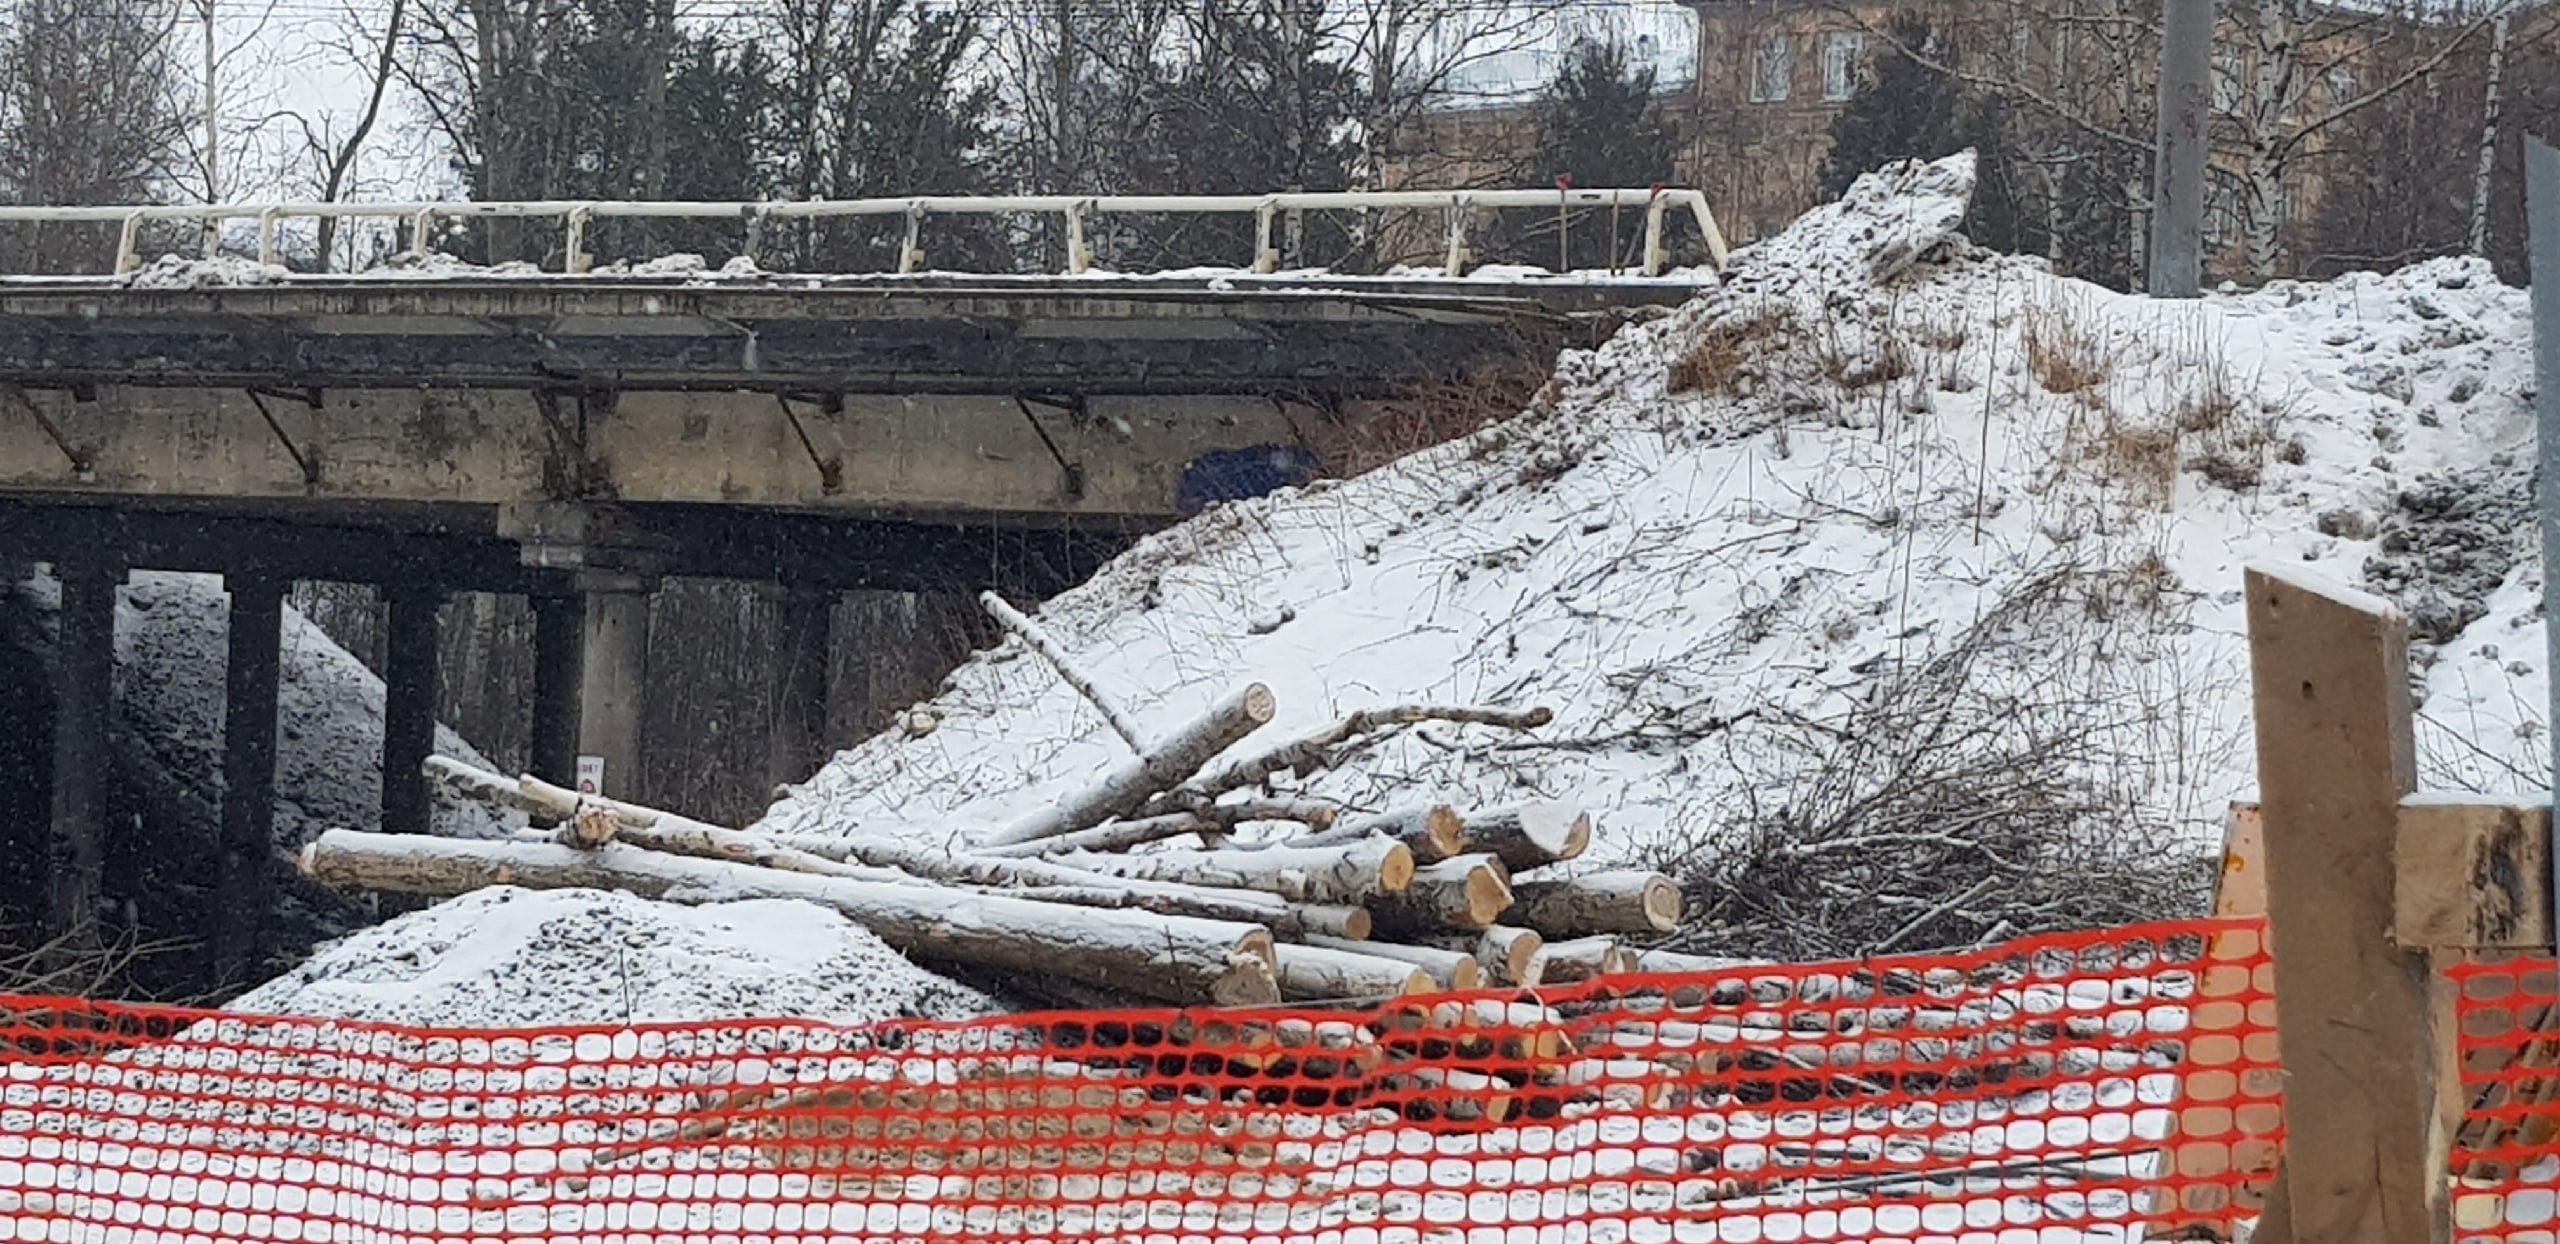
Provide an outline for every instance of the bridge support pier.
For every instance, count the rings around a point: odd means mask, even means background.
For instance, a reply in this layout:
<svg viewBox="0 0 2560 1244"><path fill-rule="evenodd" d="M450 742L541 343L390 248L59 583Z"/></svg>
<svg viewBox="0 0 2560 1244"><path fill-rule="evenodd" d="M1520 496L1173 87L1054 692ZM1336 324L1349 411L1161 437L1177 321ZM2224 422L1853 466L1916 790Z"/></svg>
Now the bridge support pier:
<svg viewBox="0 0 2560 1244"><path fill-rule="evenodd" d="M768 733L767 786L774 787L806 780L816 768L827 742L832 621L838 598L835 592L794 585L780 591L777 651L771 655L771 706Z"/></svg>
<svg viewBox="0 0 2560 1244"><path fill-rule="evenodd" d="M219 959L226 973L241 974L255 966L270 905L269 867L272 854L276 777L281 615L286 585L282 581L250 575L225 575L230 604L227 632L224 773L215 937Z"/></svg>
<svg viewBox="0 0 2560 1244"><path fill-rule="evenodd" d="M61 593L57 633L51 854L48 881L49 934L87 944L97 940L103 896L107 786L114 693L116 603L126 573L121 566L95 562L67 562L54 565Z"/></svg>
<svg viewBox="0 0 2560 1244"><path fill-rule="evenodd" d="M582 754L600 757L604 763L603 792L637 799L643 794L639 781L649 660L649 618L654 582L644 576L598 573L580 576L585 590L579 708L578 750Z"/></svg>
<svg viewBox="0 0 2560 1244"><path fill-rule="evenodd" d="M585 597L572 594L534 595L529 601L535 618L531 720L530 770L537 776L565 788L574 782L582 725L580 698L582 692Z"/></svg>
<svg viewBox="0 0 2560 1244"><path fill-rule="evenodd" d="M432 586L394 588L389 598L381 799L382 830L395 833L426 832L431 828L431 799L422 768L435 743L439 616L445 594Z"/></svg>

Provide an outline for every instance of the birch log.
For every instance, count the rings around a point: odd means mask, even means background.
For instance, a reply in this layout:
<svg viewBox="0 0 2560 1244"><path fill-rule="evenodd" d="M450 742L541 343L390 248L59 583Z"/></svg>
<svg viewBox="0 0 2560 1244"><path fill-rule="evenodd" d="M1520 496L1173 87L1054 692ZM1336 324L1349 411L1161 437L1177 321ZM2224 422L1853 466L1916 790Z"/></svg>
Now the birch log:
<svg viewBox="0 0 2560 1244"><path fill-rule="evenodd" d="M1454 809L1446 805L1420 805L1337 821L1332 828L1292 839L1289 846L1335 846L1372 837L1387 837L1403 843L1412 853L1417 863L1433 865L1465 851L1464 822Z"/></svg>
<svg viewBox="0 0 2560 1244"><path fill-rule="evenodd" d="M1551 711L1542 707L1521 711L1465 706L1406 705L1355 712L1308 735L1199 774L1166 796L1176 800L1208 798L1259 784L1283 772L1310 773L1331 763L1334 749L1356 736L1381 730L1432 721L1487 725L1518 730L1534 729L1553 719Z"/></svg>
<svg viewBox="0 0 2560 1244"><path fill-rule="evenodd" d="M1029 857L1086 850L1114 851L1188 835L1218 832L1227 827L1185 811L1165 815L1113 822L1049 838L1005 845L989 845L976 848L978 854L1003 857Z"/></svg>
<svg viewBox="0 0 2560 1244"><path fill-rule="evenodd" d="M1066 684L1095 708L1115 734L1122 738L1133 751L1143 752L1146 744L1128 715L1102 691L1086 673L1072 661L1045 630L993 591L985 591L980 598L981 605L999 624L1047 662Z"/></svg>
<svg viewBox="0 0 2560 1244"><path fill-rule="evenodd" d="M857 847L860 858L939 882L1032 888L1025 896L1042 901L1111 907L1133 907L1158 913L1263 924L1279 936L1298 939L1317 934L1360 940L1367 938L1372 920L1361 907L1291 902L1274 895L1245 890L1219 890L1186 884L1122 878L1068 867L1049 860L999 858L865 841ZM1058 890L1075 891L1073 896L1052 893Z"/></svg>
<svg viewBox="0 0 2560 1244"><path fill-rule="evenodd" d="M1433 947L1371 941L1358 941L1317 936L1307 939L1308 946L1344 951L1395 960L1424 969L1440 989L1467 991L1478 989L1483 985L1483 969L1472 954Z"/></svg>
<svg viewBox="0 0 2560 1244"><path fill-rule="evenodd" d="M1400 843L1379 837L1341 847L1301 848L1284 846L1261 849L1204 851L1163 851L1132 855L1081 853L1055 858L1058 863L1080 870L1125 878L1187 883L1217 888L1256 890L1303 902L1358 905L1377 895L1403 892L1417 871L1410 851Z"/></svg>
<svg viewBox="0 0 2560 1244"><path fill-rule="evenodd" d="M1428 972L1414 964L1367 954L1315 946L1281 943L1273 947L1278 962L1278 987L1286 1001L1337 1001L1401 996L1435 992L1438 988Z"/></svg>
<svg viewBox="0 0 2560 1244"><path fill-rule="evenodd" d="M1536 802L1466 813L1463 819L1463 836L1469 850L1493 853L1516 873L1579 857L1588 846L1593 828L1589 817L1569 804Z"/></svg>
<svg viewBox="0 0 2560 1244"><path fill-rule="evenodd" d="M1381 896L1368 902L1376 935L1395 940L1420 939L1448 931L1477 931L1491 926L1514 901L1506 869L1490 854L1469 854L1417 869L1409 886L1402 894Z"/></svg>
<svg viewBox="0 0 2560 1244"><path fill-rule="evenodd" d="M1601 976L1622 974L1633 970L1633 958L1613 936L1596 936L1564 941L1547 942L1534 956L1531 969L1542 986L1578 983Z"/></svg>
<svg viewBox="0 0 2560 1244"><path fill-rule="evenodd" d="M1660 950L1645 950L1636 953L1634 970L1646 973L1724 973L1742 969L1769 966L1765 961L1694 955Z"/></svg>
<svg viewBox="0 0 2560 1244"><path fill-rule="evenodd" d="M459 840L332 830L304 849L302 872L330 885L448 896L503 883L539 889L598 887L680 902L794 898L834 909L900 950L919 958L1018 972L1047 973L1179 1004L1255 1005L1279 1001L1271 934L1259 926L1139 912L1077 908L921 884L893 884L783 872L728 862L661 854L618 843L587 851L549 844Z"/></svg>
<svg viewBox="0 0 2560 1244"><path fill-rule="evenodd" d="M1660 934L1676 931L1683 909L1677 885L1659 873L1636 870L1591 873L1571 878L1524 880L1514 886L1516 901L1504 918L1508 923L1528 926L1549 937L1574 937L1601 933Z"/></svg>
<svg viewBox="0 0 2560 1244"><path fill-rule="evenodd" d="M1049 838L1098 825L1109 819L1129 815L1142 804L1184 780L1229 747L1271 720L1277 706L1268 688L1257 682L1225 697L1198 718L1109 771L1096 783L1035 811L998 830L984 844L1002 846Z"/></svg>
<svg viewBox="0 0 2560 1244"><path fill-rule="evenodd" d="M476 768L446 756L432 755L421 766L432 795L449 804L475 803L526 814L545 824L566 819L547 805L522 793L515 779Z"/></svg>
<svg viewBox="0 0 2560 1244"><path fill-rule="evenodd" d="M1429 944L1448 950L1457 950L1473 955L1482 967L1486 980L1492 985L1530 987L1540 983L1531 972L1531 962L1544 941L1534 930L1497 925L1474 935L1453 934L1432 938Z"/></svg>

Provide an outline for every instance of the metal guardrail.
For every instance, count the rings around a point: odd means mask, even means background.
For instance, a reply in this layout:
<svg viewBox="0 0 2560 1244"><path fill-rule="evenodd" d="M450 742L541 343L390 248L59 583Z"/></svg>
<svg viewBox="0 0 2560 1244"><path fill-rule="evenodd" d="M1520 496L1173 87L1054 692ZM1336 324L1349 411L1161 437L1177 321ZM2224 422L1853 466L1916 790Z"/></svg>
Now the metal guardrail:
<svg viewBox="0 0 2560 1244"><path fill-rule="evenodd" d="M929 215L1056 215L1066 224L1069 274L1086 273L1094 258L1085 238L1088 221L1105 214L1253 214L1256 224L1252 272L1273 273L1281 259L1273 235L1283 213L1300 211L1439 210L1446 216L1446 272L1461 276L1472 259L1467 230L1475 211L1510 208L1642 208L1646 215L1642 275L1659 276L1670 260L1663 240L1666 217L1672 210L1686 210L1701 230L1712 264L1721 269L1729 250L1702 191L1654 187L1645 189L1297 192L1250 196L1050 196L924 197L823 201L696 202L560 201L208 204L57 207L0 206L0 223L88 222L121 224L115 271L119 276L138 268L141 230L149 222L170 221L202 226L207 256L216 253L223 222L255 220L261 262L278 263L277 230L282 221L307 219L385 219L408 222L413 251L424 254L440 221L505 218L558 219L566 226L566 272L586 272L593 262L584 245L589 225L599 219L739 219L745 223L749 248L769 221L903 216L907 226L896 272L907 275L922 269L922 224Z"/></svg>

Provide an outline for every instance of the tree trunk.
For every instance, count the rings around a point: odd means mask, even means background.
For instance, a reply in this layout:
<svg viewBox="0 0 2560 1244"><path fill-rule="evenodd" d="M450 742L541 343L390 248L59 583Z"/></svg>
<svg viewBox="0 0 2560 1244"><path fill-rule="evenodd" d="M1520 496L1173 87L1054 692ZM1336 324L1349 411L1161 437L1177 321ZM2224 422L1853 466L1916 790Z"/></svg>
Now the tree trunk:
<svg viewBox="0 0 2560 1244"><path fill-rule="evenodd" d="M1187 835L1219 832L1224 827L1186 811L1110 823L1053 837L1014 844L979 847L978 854L1001 857L1032 857L1082 851L1119 851L1140 845Z"/></svg>
<svg viewBox="0 0 2560 1244"><path fill-rule="evenodd" d="M1493 853L1516 873L1579 857L1587 848L1593 828L1589 817L1568 804L1541 802L1469 813L1464 816L1464 839L1469 849Z"/></svg>
<svg viewBox="0 0 2560 1244"><path fill-rule="evenodd" d="M524 794L515 780L466 765L450 757L429 756L422 768L431 796L448 804L478 804L501 810L521 812L543 824L557 823L561 818L549 803Z"/></svg>
<svg viewBox="0 0 2560 1244"><path fill-rule="evenodd" d="M1483 969L1489 983L1500 986L1533 986L1540 983L1530 975L1533 958L1543 944L1543 938L1535 931L1523 928L1495 925L1474 936L1455 935L1432 938L1430 943L1445 949L1465 951L1474 955Z"/></svg>
<svg viewBox="0 0 2560 1244"><path fill-rule="evenodd" d="M1337 949L1284 943L1275 946L1280 994L1291 1002L1359 1000L1436 992L1438 988L1424 968L1398 960Z"/></svg>
<svg viewBox="0 0 2560 1244"><path fill-rule="evenodd" d="M1480 988L1483 982L1483 968L1469 952L1443 950L1435 947L1321 937L1310 937L1306 945L1397 961L1420 968L1429 974L1439 989L1470 991Z"/></svg>
<svg viewBox="0 0 2560 1244"><path fill-rule="evenodd" d="M1337 822L1332 828L1293 839L1289 845L1303 847L1330 846L1354 842L1376 835L1399 840L1410 850L1418 864L1437 864L1465 851L1464 820L1449 805L1420 805Z"/></svg>
<svg viewBox="0 0 2560 1244"><path fill-rule="evenodd" d="M1257 682L1227 696L1200 717L1132 759L1116 766L1097 783L1020 819L986 840L986 845L1003 846L1059 836L1131 813L1148 799L1175 786L1232 745L1271 720L1276 706L1269 689Z"/></svg>
<svg viewBox="0 0 2560 1244"><path fill-rule="evenodd" d="M1741 969L1765 966L1765 963L1748 960L1696 955L1658 950L1647 950L1636 953L1634 971L1648 973L1728 973Z"/></svg>
<svg viewBox="0 0 2560 1244"><path fill-rule="evenodd" d="M1488 928L1514 901L1506 870L1495 856L1473 853L1417 869L1407 890L1400 895L1383 896L1370 902L1375 934L1397 940L1417 939L1449 931L1473 932Z"/></svg>
<svg viewBox="0 0 2560 1244"><path fill-rule="evenodd" d="M1633 970L1634 957L1623 949L1615 937L1599 936L1545 944L1534 958L1531 971L1540 986L1580 983L1599 976L1623 974Z"/></svg>
<svg viewBox="0 0 2560 1244"><path fill-rule="evenodd" d="M2501 120L2504 69L2510 43L2511 22L2509 13L2501 12L2493 19L2491 44L2484 98L2482 131L2474 174L2469 244L2470 253L2475 256L2487 256L2492 186Z"/></svg>
<svg viewBox="0 0 2560 1244"><path fill-rule="evenodd" d="M1285 771L1304 775L1330 765L1335 748L1354 737L1390 728L1435 721L1485 725L1517 730L1533 729L1553 719L1551 711L1541 707L1522 711L1460 706L1406 705L1355 712L1314 732L1191 778L1167 796L1171 801L1213 799L1228 792L1254 786Z"/></svg>
<svg viewBox="0 0 2560 1244"><path fill-rule="evenodd" d="M1505 918L1510 923L1528 926L1549 937L1572 937L1597 933L1662 934L1676 931L1683 908L1678 888L1669 878L1649 871L1626 870L1593 873L1571 878L1525 880L1515 883L1516 901Z"/></svg>
<svg viewBox="0 0 2560 1244"><path fill-rule="evenodd" d="M1340 847L1302 848L1284 846L1259 849L1208 851L1166 851L1132 855L1080 853L1058 859L1063 865L1110 876L1269 892L1296 901L1358 905L1377 895L1403 892L1416 872L1411 852L1404 845L1382 837Z"/></svg>
<svg viewBox="0 0 2560 1244"><path fill-rule="evenodd" d="M893 884L788 873L731 863L665 855L615 843L590 852L546 844L468 841L331 830L304 850L303 872L326 884L448 896L500 884L542 889L599 887L677 902L796 899L832 908L914 957L1017 972L1047 973L1179 1004L1256 1005L1279 1001L1271 934L1259 926L1146 913L1085 909L920 884Z"/></svg>

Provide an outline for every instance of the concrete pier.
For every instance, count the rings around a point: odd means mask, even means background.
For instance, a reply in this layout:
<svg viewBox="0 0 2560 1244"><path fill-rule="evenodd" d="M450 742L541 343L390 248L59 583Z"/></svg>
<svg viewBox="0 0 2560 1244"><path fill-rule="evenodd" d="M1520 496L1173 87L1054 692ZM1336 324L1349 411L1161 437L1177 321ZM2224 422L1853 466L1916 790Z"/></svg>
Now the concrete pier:
<svg viewBox="0 0 2560 1244"><path fill-rule="evenodd" d="M61 595L57 634L51 863L48 891L49 934L95 941L98 935L98 916L102 907L107 809L105 794L111 758L110 731L114 706L115 609L125 569L103 561L55 563Z"/></svg>
<svg viewBox="0 0 2560 1244"><path fill-rule="evenodd" d="M604 793L635 799L643 798L637 778L641 768L644 713L649 664L649 605L655 582L640 576L588 575L584 614L578 749L581 754L601 757L604 762Z"/></svg>
<svg viewBox="0 0 2560 1244"><path fill-rule="evenodd" d="M253 575L226 575L224 583L230 599L225 686L224 782L215 930L221 962L230 970L249 969L271 901L268 873L273 849L281 623L285 583Z"/></svg>
<svg viewBox="0 0 2560 1244"><path fill-rule="evenodd" d="M430 797L421 768L434 749L440 611L445 598L441 590L413 585L392 588L387 594L389 609L383 745L382 828L385 832L426 832L430 827Z"/></svg>

